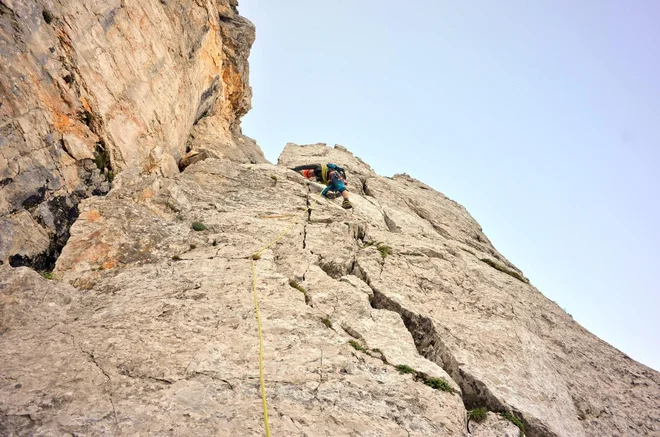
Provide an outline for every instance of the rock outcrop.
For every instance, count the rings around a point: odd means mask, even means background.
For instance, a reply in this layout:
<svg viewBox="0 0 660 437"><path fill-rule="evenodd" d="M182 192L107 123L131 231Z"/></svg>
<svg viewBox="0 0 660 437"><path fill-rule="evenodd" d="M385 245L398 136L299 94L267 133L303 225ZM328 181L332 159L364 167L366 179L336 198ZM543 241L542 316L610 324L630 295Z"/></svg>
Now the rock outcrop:
<svg viewBox="0 0 660 437"><path fill-rule="evenodd" d="M538 291L518 268L498 252L465 208L407 174L379 177L368 165L341 146L287 144L276 165L266 163L258 146L240 132L240 118L251 107L247 59L255 28L237 13L235 0L126 2L122 1L0 0L0 436L49 435L260 436L264 429L260 392L258 335L253 298L252 255L293 223L292 230L257 257L255 278L263 325L266 388L273 436L517 436L546 437L660 436L660 375L593 336ZM322 188L288 169L298 164L334 162L346 167L353 210L318 195Z"/></svg>
<svg viewBox="0 0 660 437"><path fill-rule="evenodd" d="M141 172L172 176L179 172L179 167L204 157L226 157L238 162L264 162L263 154L253 141L243 136L240 129L240 119L250 108L251 91L249 86L247 57L254 38L254 26L236 12L236 0L193 2L178 0L138 2L100 1L0 0L0 233L0 261L14 265L29 265L41 270L50 270L68 236L68 228L77 214L77 205L82 198L106 193L115 174L129 168L137 168Z"/></svg>
<svg viewBox="0 0 660 437"><path fill-rule="evenodd" d="M384 179L343 148L318 146L287 145L277 165L240 163L208 158L171 177L127 171L118 175L108 196L83 199L68 242L56 264L54 283L26 268L0 267L1 330L0 435L263 435L258 372L258 337L253 307L250 255L280 233L292 219L299 223L257 261L257 282L265 342L265 375L273 435L468 436L467 410L481 406L491 411L484 422L468 424L473 436L514 436L519 429L498 414L519 419L528 436L646 436L659 435L660 376L587 332L534 288L519 270L498 253L463 207L406 174ZM286 168L309 161L341 162L348 172L354 210L348 211L317 195L321 188ZM194 222L202 223L205 229L194 231Z"/></svg>

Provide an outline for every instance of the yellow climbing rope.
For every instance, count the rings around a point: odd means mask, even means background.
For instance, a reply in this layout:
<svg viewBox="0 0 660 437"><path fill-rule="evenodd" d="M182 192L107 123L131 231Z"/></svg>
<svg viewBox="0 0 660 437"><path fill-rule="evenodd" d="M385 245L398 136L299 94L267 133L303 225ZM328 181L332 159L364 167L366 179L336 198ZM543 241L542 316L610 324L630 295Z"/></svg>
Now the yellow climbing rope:
<svg viewBox="0 0 660 437"><path fill-rule="evenodd" d="M260 382L263 410L263 414L266 437L271 437L268 418L268 412L265 387L265 381L263 367L263 339L261 321L257 293L256 260L260 259L261 253L280 241L297 223L295 214L291 220L291 224L276 238L248 257L251 262L253 278L253 294L255 310L256 314L259 340L259 364ZM311 202L310 205L302 212L300 216L308 212L311 208Z"/></svg>
<svg viewBox="0 0 660 437"><path fill-rule="evenodd" d="M252 257L251 261L253 276L253 290L254 302L257 320L259 339L259 365L260 381L263 411L263 415L266 437L270 437L270 431L268 417L268 411L266 398L264 374L263 369L263 341L260 315L257 296L256 277L256 268L255 261Z"/></svg>

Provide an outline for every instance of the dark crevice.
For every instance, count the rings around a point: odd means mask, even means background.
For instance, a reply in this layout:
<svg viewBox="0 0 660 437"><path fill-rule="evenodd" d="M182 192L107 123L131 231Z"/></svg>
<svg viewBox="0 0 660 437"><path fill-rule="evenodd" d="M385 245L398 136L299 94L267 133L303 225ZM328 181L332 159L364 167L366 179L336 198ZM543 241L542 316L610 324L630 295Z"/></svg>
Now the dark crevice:
<svg viewBox="0 0 660 437"><path fill-rule="evenodd" d="M38 205L44 201L47 189L46 190L46 186L38 188L35 194L31 195L26 199L21 204L24 209L30 209Z"/></svg>
<svg viewBox="0 0 660 437"><path fill-rule="evenodd" d="M511 412L521 419L525 426L526 434L530 437L557 437L557 435L549 430L546 425L536 419L527 418L519 411L505 404L492 393L486 384L460 367L459 363L442 340L430 318L412 312L404 308L397 302L391 299L370 284L366 275L362 278L373 289L373 296L371 306L376 309L383 309L399 313L406 327L411 334L419 354L429 360L441 366L461 388L464 406L467 410L482 407L494 412Z"/></svg>
<svg viewBox="0 0 660 437"><path fill-rule="evenodd" d="M375 197L371 191L370 190L367 183L368 179L364 179L363 181L362 179L362 190L365 195L366 196Z"/></svg>
<svg viewBox="0 0 660 437"><path fill-rule="evenodd" d="M366 271L360 267L359 262L354 262L350 272L365 282L373 290L373 297L369 300L372 308L392 311L399 314L406 327L411 334L419 354L423 357L443 368L458 385L461 389L464 406L467 410L482 407L494 412L511 412L521 419L525 426L527 437L559 437L554 433L548 430L546 425L537 419L527 418L519 411L505 404L492 394L486 384L464 370L459 366L458 362L441 339L431 319L414 313L404 308L397 302L389 298L375 287Z"/></svg>
<svg viewBox="0 0 660 437"><path fill-rule="evenodd" d="M311 221L312 207L311 209L310 189L308 184L307 189L306 201L307 213L307 218L303 223L303 238L302 249L306 249L307 228L307 224Z"/></svg>
<svg viewBox="0 0 660 437"><path fill-rule="evenodd" d="M9 264L13 267L29 267L41 272L50 272L54 269L56 261L69 238L70 234L70 227L77 218L79 214L78 204L82 198L82 193L74 193L68 196L60 196L49 199L46 203L47 208L36 216L37 221L44 225L47 221L53 229L49 246L44 252L33 256L26 256L19 254L15 254L9 257Z"/></svg>
<svg viewBox="0 0 660 437"><path fill-rule="evenodd" d="M207 89L202 92L198 106L193 124L193 126L197 124L201 119L211 114L214 108L219 94L218 90L219 86L219 76L216 75L213 79L212 83Z"/></svg>
<svg viewBox="0 0 660 437"><path fill-rule="evenodd" d="M487 258L481 258L480 261L484 262L495 269L508 275L524 283L528 283L530 282L519 273L514 270L508 268Z"/></svg>
<svg viewBox="0 0 660 437"><path fill-rule="evenodd" d="M401 228L389 217L387 213L383 212L383 214L384 220L390 232L399 233L401 232Z"/></svg>

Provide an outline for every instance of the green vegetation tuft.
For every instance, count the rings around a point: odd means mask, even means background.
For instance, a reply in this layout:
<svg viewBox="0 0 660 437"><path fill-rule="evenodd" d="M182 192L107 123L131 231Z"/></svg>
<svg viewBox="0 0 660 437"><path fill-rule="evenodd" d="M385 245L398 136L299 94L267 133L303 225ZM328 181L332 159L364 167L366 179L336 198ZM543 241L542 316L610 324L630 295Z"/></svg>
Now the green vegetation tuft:
<svg viewBox="0 0 660 437"><path fill-rule="evenodd" d="M196 249L196 245L194 244L190 244L189 246L191 250L192 250Z"/></svg>
<svg viewBox="0 0 660 437"><path fill-rule="evenodd" d="M358 341L350 339L348 343L356 350L366 353L367 353L367 349L358 342Z"/></svg>
<svg viewBox="0 0 660 437"><path fill-rule="evenodd" d="M107 150L106 150L98 143L93 153L94 161L96 165L99 170L103 171L110 168L111 164L110 156Z"/></svg>
<svg viewBox="0 0 660 437"><path fill-rule="evenodd" d="M382 244L378 244L377 247L377 249L380 253L382 258L385 259L388 255L392 254L392 248L389 246Z"/></svg>
<svg viewBox="0 0 660 437"><path fill-rule="evenodd" d="M181 259L182 258L178 255L175 255L170 258L174 261L180 261Z"/></svg>
<svg viewBox="0 0 660 437"><path fill-rule="evenodd" d="M521 419L512 413L507 411L501 413L501 417L509 421L519 428L520 432L520 437L524 437L525 435L525 428L523 423Z"/></svg>
<svg viewBox="0 0 660 437"><path fill-rule="evenodd" d="M290 279L289 284L292 288L294 288L303 293L306 293L306 289L300 284L296 281L295 280L291 280Z"/></svg>
<svg viewBox="0 0 660 437"><path fill-rule="evenodd" d="M41 276L48 280L52 280L53 279L53 275L52 272L44 271L40 271L42 272L38 272L42 275Z"/></svg>
<svg viewBox="0 0 660 437"><path fill-rule="evenodd" d="M305 288L300 284L296 281L292 279L292 280L289 281L289 285L293 288L297 289L299 291L304 295L305 303L309 304L311 300L310 299Z"/></svg>
<svg viewBox="0 0 660 437"><path fill-rule="evenodd" d="M481 407L480 407L468 411L468 420L473 421L478 423L482 422L486 419L488 412L485 408Z"/></svg>
<svg viewBox="0 0 660 437"><path fill-rule="evenodd" d="M255 261L260 259L261 257L262 256L258 253L255 253L250 256L250 257L252 260L256 260Z"/></svg>
<svg viewBox="0 0 660 437"><path fill-rule="evenodd" d="M481 258L480 261L484 262L497 270L509 275L517 279L522 282L527 283L521 275L515 271L511 270L500 264L493 261L493 260L486 258Z"/></svg>
<svg viewBox="0 0 660 437"><path fill-rule="evenodd" d="M396 370L401 374L416 374L417 372L416 370L407 365L403 364L398 364L400 365L395 366Z"/></svg>
<svg viewBox="0 0 660 437"><path fill-rule="evenodd" d="M198 232L203 231L207 229L206 225L200 222L193 222L192 224L192 228L193 230Z"/></svg>
<svg viewBox="0 0 660 437"><path fill-rule="evenodd" d="M278 179L276 175L271 175L270 178L277 183Z"/></svg>
<svg viewBox="0 0 660 437"><path fill-rule="evenodd" d="M322 323L328 328L332 329L332 321L328 318L330 317L325 317L321 319Z"/></svg>
<svg viewBox="0 0 660 437"><path fill-rule="evenodd" d="M450 385L448 382L441 378L433 377L425 377L423 381L426 385L435 389L438 390L451 393L454 393L454 389Z"/></svg>

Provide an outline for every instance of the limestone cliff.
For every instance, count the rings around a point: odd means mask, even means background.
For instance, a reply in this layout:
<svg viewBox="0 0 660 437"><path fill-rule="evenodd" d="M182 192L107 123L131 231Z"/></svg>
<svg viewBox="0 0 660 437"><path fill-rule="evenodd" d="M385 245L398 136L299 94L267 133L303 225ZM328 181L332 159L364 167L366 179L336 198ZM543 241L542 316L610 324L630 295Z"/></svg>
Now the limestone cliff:
<svg viewBox="0 0 660 437"><path fill-rule="evenodd" d="M593 336L530 284L530 280L494 247L465 208L407 174L379 177L368 165L341 146L287 144L276 165L265 163L260 149L240 133L239 117L250 107L246 60L254 28L237 14L235 1L115 3L0 1L2 114L0 145L1 200L0 249L2 260L41 268L39 256L56 263L51 280L27 267L0 266L0 436L49 435L264 436L259 377L258 336L252 292L251 254L295 222L291 231L256 261L257 288L263 325L266 388L273 436L520 436L590 437L613 436L660 436L660 375ZM319 198L320 187L287 168L309 162L337 162L347 169L354 210L346 211L335 201Z"/></svg>
<svg viewBox="0 0 660 437"><path fill-rule="evenodd" d="M254 38L254 26L236 12L236 0L127 2L122 0L99 1L0 0L0 233L0 262L50 269L68 235L67 230L77 213L77 204L82 198L107 193L112 176L126 168L137 168L142 172L173 176L198 153L203 156L228 157L238 162L264 162L263 155L256 145L241 134L239 120L250 108L251 91L249 86L247 57Z"/></svg>

